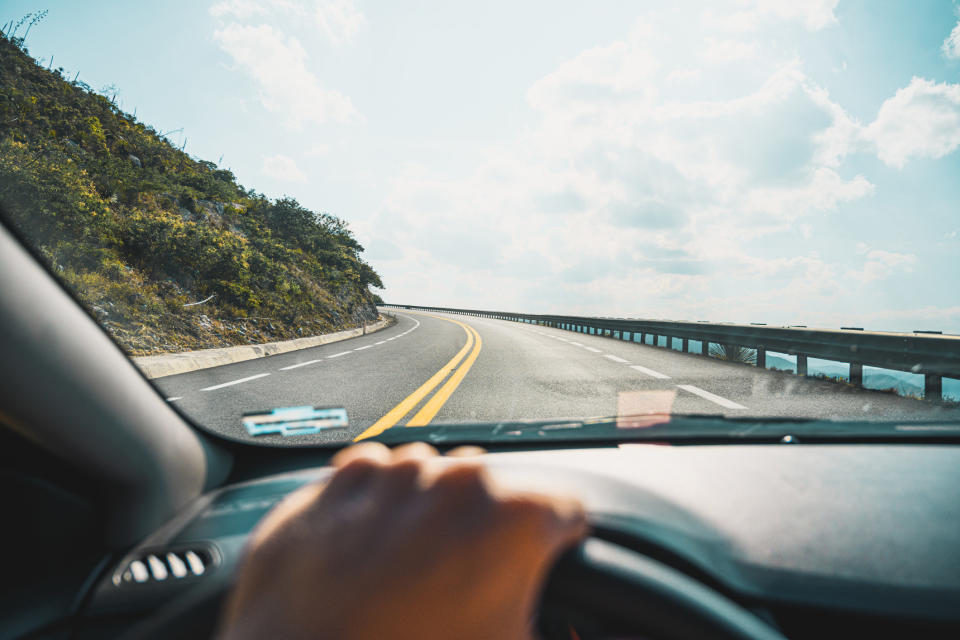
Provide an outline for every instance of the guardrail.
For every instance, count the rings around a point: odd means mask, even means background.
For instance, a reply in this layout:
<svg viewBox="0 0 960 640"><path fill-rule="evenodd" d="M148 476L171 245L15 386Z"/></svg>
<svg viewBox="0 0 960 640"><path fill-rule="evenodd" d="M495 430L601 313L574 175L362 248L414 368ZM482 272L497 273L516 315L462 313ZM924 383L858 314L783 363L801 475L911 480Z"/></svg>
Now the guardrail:
<svg viewBox="0 0 960 640"><path fill-rule="evenodd" d="M849 363L849 383L856 385L863 384L863 366L872 366L924 375L924 397L933 400L943 400L942 377L960 379L960 336L924 332L902 333L865 331L859 328L817 329L798 326L787 327L701 322L689 322L551 315L408 305L383 304L387 307L474 316L535 324L589 334L642 343L652 334L654 346L659 346L659 337L666 337L666 347L672 348L674 338L681 340L681 352L690 353L690 341L701 342L701 354L708 356L711 344L738 346L756 350L756 367L765 368L767 351L795 355L797 375L807 375L809 357Z"/></svg>

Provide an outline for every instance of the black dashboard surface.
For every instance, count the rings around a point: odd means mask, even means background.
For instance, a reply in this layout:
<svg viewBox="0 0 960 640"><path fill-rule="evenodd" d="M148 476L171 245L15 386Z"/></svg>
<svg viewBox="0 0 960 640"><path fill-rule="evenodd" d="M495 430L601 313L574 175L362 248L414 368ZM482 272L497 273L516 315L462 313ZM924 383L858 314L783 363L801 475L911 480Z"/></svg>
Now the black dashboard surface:
<svg viewBox="0 0 960 640"><path fill-rule="evenodd" d="M497 481L506 485L580 496L598 528L613 530L678 559L741 601L761 605L779 604L931 620L960 621L960 447L945 445L799 445L664 446L641 444L615 447L487 454L486 459ZM310 469L230 486L207 495L130 553L100 585L90 604L89 613L156 606L156 599L180 588L174 581L145 588L122 584L115 573L147 549L187 548L191 543L211 543L220 551L219 580L231 574L249 531L270 507L300 485L327 475L328 469Z"/></svg>

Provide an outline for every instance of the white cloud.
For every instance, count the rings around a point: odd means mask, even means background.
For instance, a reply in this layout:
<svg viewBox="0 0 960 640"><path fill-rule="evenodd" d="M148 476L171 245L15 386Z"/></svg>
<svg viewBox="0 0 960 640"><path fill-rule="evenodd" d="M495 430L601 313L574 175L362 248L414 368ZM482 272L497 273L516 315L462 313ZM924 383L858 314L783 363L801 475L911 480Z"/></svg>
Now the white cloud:
<svg viewBox="0 0 960 640"><path fill-rule="evenodd" d="M756 188L745 194L742 203L742 210L748 212L760 212L792 220L812 211L824 211L835 210L840 203L861 199L873 193L874 187L865 177L858 175L849 180L845 180L830 168L821 167L814 170L806 183L792 187Z"/></svg>
<svg viewBox="0 0 960 640"><path fill-rule="evenodd" d="M321 30L333 44L340 44L352 38L366 23L366 19L363 13L357 8L355 0L322 0L316 3L315 18Z"/></svg>
<svg viewBox="0 0 960 640"><path fill-rule="evenodd" d="M452 178L413 164L397 175L379 214L359 232L392 237L394 249L377 267L391 274L390 297L415 301L475 304L495 294L495 304L527 309L631 313L647 308L677 317L704 317L746 288L769 286L772 292L788 290L812 306L841 292L836 274L846 269L809 254L776 261L754 256L747 243L756 238L793 229L813 234L808 222L873 193L874 187L864 175L845 176L837 167L856 124L792 60L779 65L751 91L713 100L668 98L663 84L674 80L644 43L630 39L582 52L533 84L526 95L541 121L512 143L490 148L473 173ZM451 273L442 284L433 273ZM739 74L735 67L721 73Z"/></svg>
<svg viewBox="0 0 960 640"><path fill-rule="evenodd" d="M534 83L527 92L527 101L532 107L546 111L552 110L557 103L591 105L605 97L616 99L623 98L654 97L648 94L653 90L652 78L660 64L651 52L631 41L619 41L610 45L591 48L583 52L571 60L563 63L554 71Z"/></svg>
<svg viewBox="0 0 960 640"><path fill-rule="evenodd" d="M332 45L339 45L345 43L358 33L366 24L366 18L356 5L356 0L219 0L210 7L209 13L215 17L245 21L251 18L282 14L313 23Z"/></svg>
<svg viewBox="0 0 960 640"><path fill-rule="evenodd" d="M883 103L875 120L864 130L864 139L874 145L881 160L888 165L900 168L912 157L939 158L955 150L960 144L960 84L935 83L926 79L914 77L908 86L898 90L894 96Z"/></svg>
<svg viewBox="0 0 960 640"><path fill-rule="evenodd" d="M757 54L759 45L755 42L747 42L736 40L722 40L714 38L708 38L702 56L705 61L710 64L726 64L732 62L753 59Z"/></svg>
<svg viewBox="0 0 960 640"><path fill-rule="evenodd" d="M848 271L847 276L863 282L868 282L886 278L893 274L897 269L910 270L917 261L916 255L878 250L870 250L866 252L865 261L861 269Z"/></svg>
<svg viewBox="0 0 960 640"><path fill-rule="evenodd" d="M925 266L919 250L905 242L896 253L863 246L857 254L827 237L856 242L841 219L877 192L870 175L851 170L843 162L854 153L875 152L888 164L950 152L951 86L916 80L883 105L875 122L865 127L809 75L801 60L759 36L738 37L712 30L671 46L669 34L645 21L619 41L591 47L561 63L530 85L525 97L533 115L520 134L483 147L465 173L411 163L395 173L378 213L356 225L360 239L390 238L370 258L387 277L389 298L396 301L686 319L813 322L818 316L844 322L893 275ZM835 2L740 4L754 22L790 19L811 30L834 23ZM707 66L699 53L703 46L729 47L725 65ZM898 138L893 120L910 132L908 145ZM812 250L817 240L825 247L825 257Z"/></svg>
<svg viewBox="0 0 960 640"><path fill-rule="evenodd" d="M691 82L699 80L702 74L700 69L687 68L685 69L677 69L670 71L666 77L666 83L680 83Z"/></svg>
<svg viewBox="0 0 960 640"><path fill-rule="evenodd" d="M739 9L732 11L720 11L708 10L704 17L710 23L723 30L741 32L756 30L765 22L776 20L785 21L797 21L803 23L805 27L811 30L818 30L836 23L837 19L834 12L839 0L741 0Z"/></svg>
<svg viewBox="0 0 960 640"><path fill-rule="evenodd" d="M309 157L320 157L328 154L331 150L330 145L325 143L317 143L312 146L304 152L304 156Z"/></svg>
<svg viewBox="0 0 960 640"><path fill-rule="evenodd" d="M846 156L862 147L862 126L857 120L853 118L839 105L831 101L827 91L820 87L807 85L806 93L815 104L829 114L832 120L830 126L814 135L813 140L817 146L814 162L826 166L837 167Z"/></svg>
<svg viewBox="0 0 960 640"><path fill-rule="evenodd" d="M266 175L274 178L280 180L292 182L306 182L307 178L297 165L294 160L281 154L278 154L264 158L262 168L262 172Z"/></svg>
<svg viewBox="0 0 960 640"><path fill-rule="evenodd" d="M943 42L941 50L946 57L950 59L960 59L960 22L958 22L946 39Z"/></svg>
<svg viewBox="0 0 960 640"><path fill-rule="evenodd" d="M239 19L247 19L256 16L264 15L270 11L269 3L263 2L256 0L221 0L211 6L209 11L212 16L217 17L231 17Z"/></svg>
<svg viewBox="0 0 960 640"><path fill-rule="evenodd" d="M361 116L348 97L337 91L322 87L317 77L307 66L307 54L298 39L268 25L244 26L233 23L215 31L214 38L221 48L233 58L234 62L254 79L260 91L260 99L264 107L283 118L285 125L297 129L305 123L348 122L362 120Z"/></svg>

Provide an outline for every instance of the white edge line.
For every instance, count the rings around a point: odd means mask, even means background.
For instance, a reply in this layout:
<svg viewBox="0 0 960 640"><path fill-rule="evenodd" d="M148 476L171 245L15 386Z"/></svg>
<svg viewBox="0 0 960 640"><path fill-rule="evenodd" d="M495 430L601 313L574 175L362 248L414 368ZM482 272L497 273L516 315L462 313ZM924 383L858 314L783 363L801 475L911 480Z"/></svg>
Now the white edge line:
<svg viewBox="0 0 960 640"><path fill-rule="evenodd" d="M661 373L651 369L638 365L630 365L630 368L655 378L662 379L670 379L670 376Z"/></svg>
<svg viewBox="0 0 960 640"><path fill-rule="evenodd" d="M167 396L166 401L171 402L176 401L182 399L182 396L177 396L173 397L168 397Z"/></svg>
<svg viewBox="0 0 960 640"><path fill-rule="evenodd" d="M385 344L386 340L383 341L377 342L376 341L375 346L376 346L380 345Z"/></svg>
<svg viewBox="0 0 960 640"><path fill-rule="evenodd" d="M322 360L317 359L315 360L311 360L280 368L279 371L284 371L294 369L316 363Z"/></svg>
<svg viewBox="0 0 960 640"><path fill-rule="evenodd" d="M234 385L271 375L270 373L262 373L251 376L216 385L200 389L202 391L210 391Z"/></svg>
<svg viewBox="0 0 960 640"><path fill-rule="evenodd" d="M678 385L679 388L694 394L726 408L735 409L746 409L746 407L735 402L702 389L693 385Z"/></svg>
<svg viewBox="0 0 960 640"><path fill-rule="evenodd" d="M360 351L371 348L371 347L375 345L367 345L354 349L354 351Z"/></svg>
<svg viewBox="0 0 960 640"><path fill-rule="evenodd" d="M342 352L340 353L327 356L328 359L342 356L347 355L351 353L351 351L345 351L347 352Z"/></svg>

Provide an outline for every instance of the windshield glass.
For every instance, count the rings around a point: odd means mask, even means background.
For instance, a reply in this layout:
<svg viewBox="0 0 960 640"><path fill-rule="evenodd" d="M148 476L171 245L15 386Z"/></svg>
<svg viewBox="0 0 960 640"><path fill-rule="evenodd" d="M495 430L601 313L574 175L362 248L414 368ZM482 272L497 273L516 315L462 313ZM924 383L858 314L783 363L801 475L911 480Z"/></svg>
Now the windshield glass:
<svg viewBox="0 0 960 640"><path fill-rule="evenodd" d="M644 416L724 416L696 427L724 430L739 419L768 418L869 423L954 422L960 413L960 19L952 3L756 2L634 2L422 3L412 6L356 0L213 0L159 5L128 3L97 10L87 3L54 3L40 12L29 2L7 2L0 40L0 205L5 223L72 292L172 405L200 426L229 438L271 444L343 444L397 428L487 424L500 435L506 422L571 420L566 427L527 429L543 441L562 440L600 416L615 431L650 427Z"/></svg>

